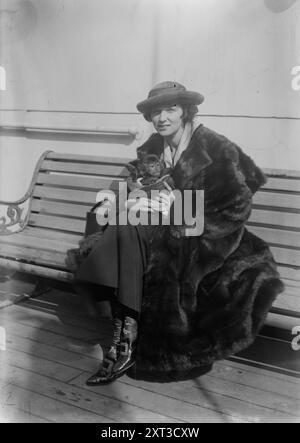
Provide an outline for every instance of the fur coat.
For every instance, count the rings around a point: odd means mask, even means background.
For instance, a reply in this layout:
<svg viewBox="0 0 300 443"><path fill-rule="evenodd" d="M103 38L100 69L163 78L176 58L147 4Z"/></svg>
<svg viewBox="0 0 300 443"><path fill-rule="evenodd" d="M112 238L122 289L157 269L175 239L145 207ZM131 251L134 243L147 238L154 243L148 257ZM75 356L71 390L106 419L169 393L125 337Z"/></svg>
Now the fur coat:
<svg viewBox="0 0 300 443"><path fill-rule="evenodd" d="M246 230L245 223L250 215L253 194L267 181L264 174L240 148L225 137L201 125L196 129L188 146L173 169L172 176L177 190L204 190L204 233L196 237L174 236L170 226L160 226L154 229L150 243L144 287L137 353L137 360L132 375L137 378L160 381L177 380L194 377L201 374L202 367L237 352L250 345L259 331L274 300L283 288L276 269L276 264L266 243ZM154 133L137 151L138 160L149 154L161 155L164 147L163 137ZM134 182L138 175L137 160L127 165L130 172L129 182Z"/></svg>

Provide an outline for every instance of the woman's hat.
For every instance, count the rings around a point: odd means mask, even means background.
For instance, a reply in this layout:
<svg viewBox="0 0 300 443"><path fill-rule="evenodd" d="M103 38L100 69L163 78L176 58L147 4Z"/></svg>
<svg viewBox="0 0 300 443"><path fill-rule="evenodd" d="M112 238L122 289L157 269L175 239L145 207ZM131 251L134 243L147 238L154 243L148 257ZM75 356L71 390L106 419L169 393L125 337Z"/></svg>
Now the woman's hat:
<svg viewBox="0 0 300 443"><path fill-rule="evenodd" d="M153 110L153 109L162 105L175 104L179 104L196 105L200 104L204 101L204 97L199 93L193 91L189 91L181 84L176 82L166 81L158 84L153 87L150 91L146 100L142 101L137 104L137 108L141 113L146 114Z"/></svg>

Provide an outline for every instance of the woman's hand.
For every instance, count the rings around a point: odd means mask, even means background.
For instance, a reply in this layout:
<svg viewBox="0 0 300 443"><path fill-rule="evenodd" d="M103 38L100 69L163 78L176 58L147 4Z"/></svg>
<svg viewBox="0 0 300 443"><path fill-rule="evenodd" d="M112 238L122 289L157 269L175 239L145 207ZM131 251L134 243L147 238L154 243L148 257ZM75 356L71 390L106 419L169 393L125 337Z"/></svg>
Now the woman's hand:
<svg viewBox="0 0 300 443"><path fill-rule="evenodd" d="M159 204L158 206L158 202L145 197L141 197L137 200L135 199L131 199L127 200L126 205L127 209L132 210L133 208L137 211L138 210L144 212L154 212L154 210L158 210Z"/></svg>
<svg viewBox="0 0 300 443"><path fill-rule="evenodd" d="M165 181L163 182L166 188L169 192L167 193L163 191L159 192L159 197L155 199L155 202L158 203L158 209L155 209L163 213L163 215L167 216L173 203L175 199L175 196L171 187Z"/></svg>
<svg viewBox="0 0 300 443"><path fill-rule="evenodd" d="M158 197L153 199L143 197L139 197L138 200L132 199L127 200L126 205L127 209L132 209L141 211L146 212L155 212L155 211L164 213L163 215L167 216L170 210L170 208L175 199L175 196L171 187L165 182L163 182L167 191L161 191Z"/></svg>

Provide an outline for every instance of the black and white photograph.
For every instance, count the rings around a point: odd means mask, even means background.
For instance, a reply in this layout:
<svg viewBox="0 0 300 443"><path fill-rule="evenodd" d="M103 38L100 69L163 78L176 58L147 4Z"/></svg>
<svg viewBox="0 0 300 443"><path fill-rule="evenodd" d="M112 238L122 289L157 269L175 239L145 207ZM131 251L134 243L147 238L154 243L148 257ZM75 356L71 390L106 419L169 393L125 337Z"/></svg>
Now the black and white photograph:
<svg viewBox="0 0 300 443"><path fill-rule="evenodd" d="M97 425L97 438L202 438L201 423L300 423L300 0L0 0L0 423L86 423Z"/></svg>

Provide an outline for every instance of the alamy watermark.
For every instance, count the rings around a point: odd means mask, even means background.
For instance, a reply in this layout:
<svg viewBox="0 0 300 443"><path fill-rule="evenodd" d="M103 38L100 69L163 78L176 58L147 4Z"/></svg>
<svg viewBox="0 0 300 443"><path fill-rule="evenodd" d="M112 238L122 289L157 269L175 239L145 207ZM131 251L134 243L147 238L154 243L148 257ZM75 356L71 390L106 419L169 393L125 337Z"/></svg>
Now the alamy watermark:
<svg viewBox="0 0 300 443"><path fill-rule="evenodd" d="M299 326L295 326L292 330L292 335L295 335L291 343L292 349L295 351L299 351L300 349L300 324Z"/></svg>
<svg viewBox="0 0 300 443"><path fill-rule="evenodd" d="M300 66L294 66L291 71L291 74L293 77L291 84L292 89L295 91L299 91L300 89Z"/></svg>
<svg viewBox="0 0 300 443"><path fill-rule="evenodd" d="M5 91L6 89L6 71L4 67L2 66L0 66L0 89L1 91Z"/></svg>
<svg viewBox="0 0 300 443"><path fill-rule="evenodd" d="M151 192L147 193L141 189L134 190L128 193L127 182L119 182L119 188L117 192L110 190L102 190L98 192L96 202L103 202L96 210L96 218L99 225L103 226L108 223L112 225L125 225L129 224L135 226L140 224L153 226L166 225L185 226L185 236L198 236L202 234L204 230L204 190L173 190L170 197L170 192L166 190L166 194L171 202L170 206L167 211L163 211L163 207L158 205L158 200L162 191L152 189ZM150 202L149 205L154 209L149 211L145 210L145 202ZM172 207L172 220L171 217L171 205Z"/></svg>
<svg viewBox="0 0 300 443"><path fill-rule="evenodd" d="M0 351L3 350L5 351L6 349L6 332L5 328L0 326Z"/></svg>

